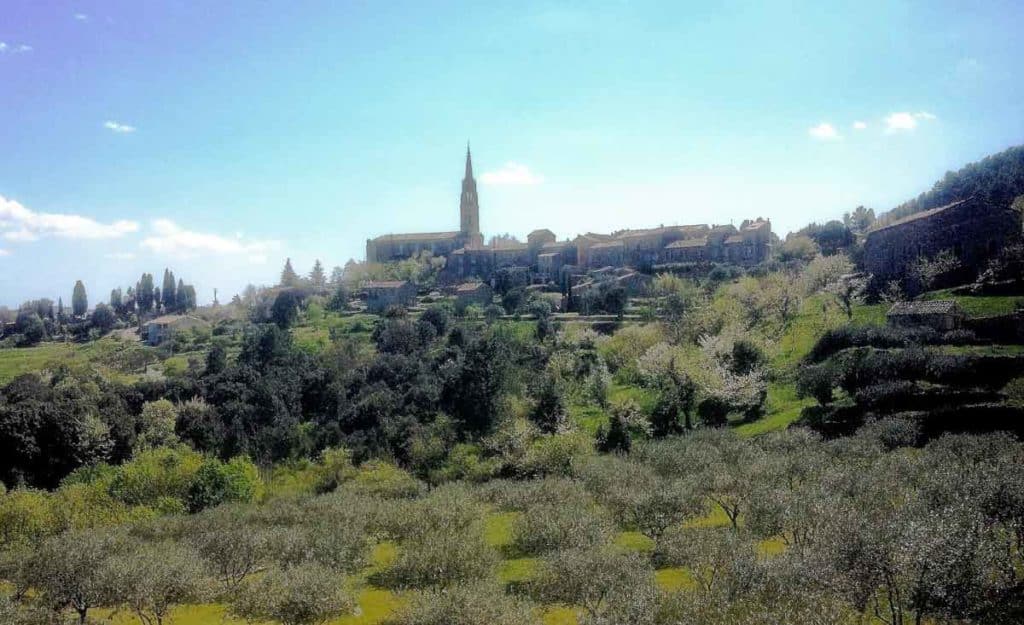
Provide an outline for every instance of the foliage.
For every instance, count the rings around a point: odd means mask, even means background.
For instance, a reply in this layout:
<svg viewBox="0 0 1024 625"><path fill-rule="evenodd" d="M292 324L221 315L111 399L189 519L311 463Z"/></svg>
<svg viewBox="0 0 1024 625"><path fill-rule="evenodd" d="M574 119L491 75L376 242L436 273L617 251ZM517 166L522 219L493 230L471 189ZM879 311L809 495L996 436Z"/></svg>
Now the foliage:
<svg viewBox="0 0 1024 625"><path fill-rule="evenodd" d="M341 580L329 571L314 564L305 564L283 569L272 569L248 585L237 596L231 607L232 612L251 621L276 621L284 625L321 625L338 615L353 612L355 602L342 590Z"/></svg>
<svg viewBox="0 0 1024 625"><path fill-rule="evenodd" d="M522 600L505 594L501 588L484 583L477 582L466 585L459 585L443 590L433 590L416 593L408 605L385 621L385 625L539 625L539 619L530 605Z"/></svg>

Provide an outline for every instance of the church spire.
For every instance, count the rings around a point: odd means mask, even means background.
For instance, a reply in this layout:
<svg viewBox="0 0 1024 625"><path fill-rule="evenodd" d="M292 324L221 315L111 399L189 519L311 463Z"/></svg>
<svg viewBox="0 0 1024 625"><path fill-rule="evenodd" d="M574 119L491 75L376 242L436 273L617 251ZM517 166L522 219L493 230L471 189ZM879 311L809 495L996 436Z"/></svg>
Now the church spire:
<svg viewBox="0 0 1024 625"><path fill-rule="evenodd" d="M470 145L468 139L467 141L466 161L465 168L465 179L469 180L473 179L472 163L471 158Z"/></svg>
<svg viewBox="0 0 1024 625"><path fill-rule="evenodd" d="M471 248L480 247L482 243L482 236L480 232L479 207L476 182L473 175L470 147L467 140L467 146L465 168L465 176L462 182L462 190L460 204L460 230L465 238L465 245Z"/></svg>

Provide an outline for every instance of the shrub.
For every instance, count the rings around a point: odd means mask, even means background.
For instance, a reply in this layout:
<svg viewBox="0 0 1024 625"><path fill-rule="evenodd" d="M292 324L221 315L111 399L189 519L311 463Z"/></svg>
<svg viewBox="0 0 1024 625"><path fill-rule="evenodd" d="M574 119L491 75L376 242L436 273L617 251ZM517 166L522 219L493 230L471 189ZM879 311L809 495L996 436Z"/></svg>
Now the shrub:
<svg viewBox="0 0 1024 625"><path fill-rule="evenodd" d="M575 466L584 459L594 454L592 441L581 433L555 434L541 437L534 441L527 450L523 463L522 470L526 475L537 476L555 475L570 476L574 474Z"/></svg>
<svg viewBox="0 0 1024 625"><path fill-rule="evenodd" d="M426 486L410 474L392 464L380 461L370 461L363 465L354 479L350 487L353 492L387 498L415 498L424 492Z"/></svg>
<svg viewBox="0 0 1024 625"><path fill-rule="evenodd" d="M386 586L399 589L416 588L446 588L454 585L472 582L491 576L497 563L497 553L485 542L482 523L476 523L457 532L450 529L434 531L402 543L397 559L390 567L377 576L377 581Z"/></svg>
<svg viewBox="0 0 1024 625"><path fill-rule="evenodd" d="M235 457L226 464L214 458L205 459L196 474L188 492L187 505L190 512L195 512L224 503L247 503L255 501L262 491L262 484L257 467L246 457Z"/></svg>
<svg viewBox="0 0 1024 625"><path fill-rule="evenodd" d="M573 549L553 553L543 559L538 575L529 585L530 592L541 601L581 606L586 612L584 622L631 623L636 621L637 614L616 614L616 608L633 605L637 600L651 602L656 592L653 582L653 573L637 554L625 553L611 547L604 546L594 549Z"/></svg>

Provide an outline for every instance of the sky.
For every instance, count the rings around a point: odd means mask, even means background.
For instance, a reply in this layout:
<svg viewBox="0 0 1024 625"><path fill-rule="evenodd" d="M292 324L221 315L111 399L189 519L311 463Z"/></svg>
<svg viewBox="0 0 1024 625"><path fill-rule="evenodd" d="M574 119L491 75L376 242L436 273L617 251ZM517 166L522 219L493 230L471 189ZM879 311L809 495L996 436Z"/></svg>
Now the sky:
<svg viewBox="0 0 1024 625"><path fill-rule="evenodd" d="M926 190L947 171L1024 141L1024 2L928 0L657 2L493 2L250 0L0 0L0 305L14 306L31 297L69 298L75 279L83 280L94 305L115 287L133 285L144 270L160 277L165 266L196 286L200 301L226 300L248 283L274 284L286 257L303 273L319 258L328 267L365 257L365 239L385 233L456 230L465 144L472 143L484 236L548 228L563 238L590 231L689 223L730 223L763 215L781 236L810 222L833 219L861 204L883 211Z"/></svg>

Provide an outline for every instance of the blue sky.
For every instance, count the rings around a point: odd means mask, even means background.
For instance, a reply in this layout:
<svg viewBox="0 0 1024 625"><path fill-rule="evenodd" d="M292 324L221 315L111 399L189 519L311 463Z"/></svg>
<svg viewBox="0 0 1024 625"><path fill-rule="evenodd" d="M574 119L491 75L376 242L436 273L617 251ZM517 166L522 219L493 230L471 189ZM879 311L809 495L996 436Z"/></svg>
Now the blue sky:
<svg viewBox="0 0 1024 625"><path fill-rule="evenodd" d="M261 1L1 0L0 22L0 304L14 305L29 297L69 297L74 280L83 279L94 302L148 270L159 277L165 266L196 285L202 302L218 287L223 300L249 282L273 283L286 256L305 272L317 257L330 266L363 256L366 238L389 232L456 229L464 142L471 139L480 186L482 228L487 235L548 227L564 238L582 232L675 223L736 222L759 215L771 218L778 234L836 216L860 203L882 210L916 195L949 170L1024 140L1024 2L639 2L577 3Z"/></svg>

